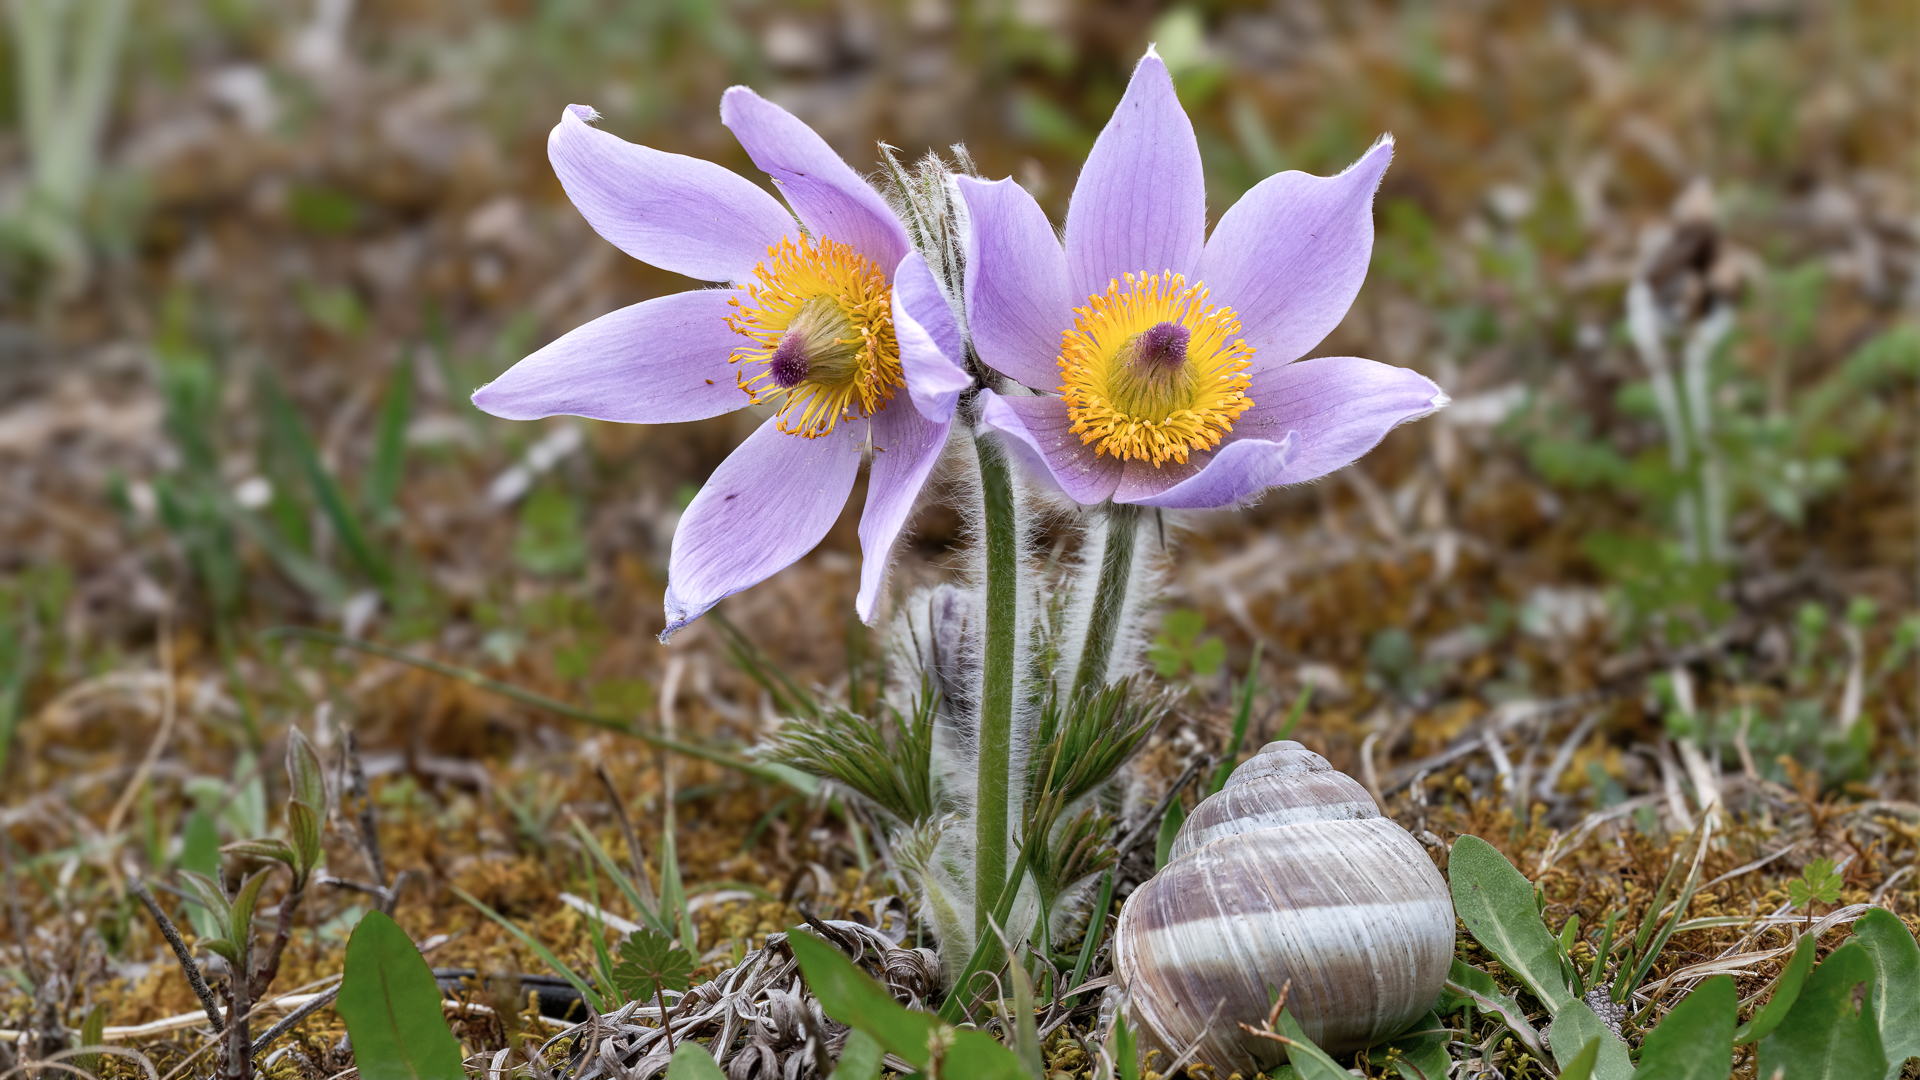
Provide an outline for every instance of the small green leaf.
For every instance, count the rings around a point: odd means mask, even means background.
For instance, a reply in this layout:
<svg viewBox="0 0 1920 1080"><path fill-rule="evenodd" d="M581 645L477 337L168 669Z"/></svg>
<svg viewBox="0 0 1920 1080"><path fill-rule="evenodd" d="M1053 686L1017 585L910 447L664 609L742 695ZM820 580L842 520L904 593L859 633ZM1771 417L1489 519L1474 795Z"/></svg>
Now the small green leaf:
<svg viewBox="0 0 1920 1080"><path fill-rule="evenodd" d="M857 1029L850 1032L829 1080L880 1080L885 1052L880 1044L864 1032Z"/></svg>
<svg viewBox="0 0 1920 1080"><path fill-rule="evenodd" d="M1743 1045L1763 1039L1778 1027L1792 1009L1813 966L1817 943L1811 935L1803 935L1797 943L1794 953L1787 966L1775 980L1773 994L1766 1006L1735 1033L1735 1045Z"/></svg>
<svg viewBox="0 0 1920 1080"><path fill-rule="evenodd" d="M667 1072L666 1080L725 1080L725 1077L709 1051L695 1042L687 1041L679 1044L674 1051Z"/></svg>
<svg viewBox="0 0 1920 1080"><path fill-rule="evenodd" d="M1888 1065L1876 1019L1873 992L1875 973L1870 952L1857 940L1842 945L1815 968L1783 1023L1759 1043L1759 1076L1770 1077L1783 1070L1786 1080L1870 1080L1884 1075Z"/></svg>
<svg viewBox="0 0 1920 1080"><path fill-rule="evenodd" d="M307 803L297 800L290 800L288 806L288 830L292 838L291 848L297 859L291 864L300 883L304 884L306 878L319 863L323 853L321 838L321 813Z"/></svg>
<svg viewBox="0 0 1920 1080"><path fill-rule="evenodd" d="M1224 663L1226 658L1226 645L1220 638L1209 638L1195 645L1189 655L1189 661L1195 674L1203 677L1215 675Z"/></svg>
<svg viewBox="0 0 1920 1080"><path fill-rule="evenodd" d="M1637 1080L1725 1080L1731 1069L1737 1011L1737 996L1732 975L1719 975L1702 983L1664 1017L1643 1043Z"/></svg>
<svg viewBox="0 0 1920 1080"><path fill-rule="evenodd" d="M1301 1080L1350 1080L1350 1074L1308 1038L1287 1009L1283 1008L1278 1017L1278 1031L1288 1039L1287 1058Z"/></svg>
<svg viewBox="0 0 1920 1080"><path fill-rule="evenodd" d="M1533 887L1492 845L1470 834L1455 841L1449 860L1448 873L1455 909L1473 937L1483 945L1557 1017L1564 1006L1575 1000L1565 981L1558 944L1538 915Z"/></svg>
<svg viewBox="0 0 1920 1080"><path fill-rule="evenodd" d="M630 935L619 951L620 960L613 968L614 985L629 1001L653 998L658 990L685 992L696 962L694 957L665 934L653 929L643 927Z"/></svg>
<svg viewBox="0 0 1920 1080"><path fill-rule="evenodd" d="M291 868L296 867L298 855L286 841L275 838L260 838L233 842L220 848L221 853L240 855L258 859L275 860L286 864Z"/></svg>
<svg viewBox="0 0 1920 1080"><path fill-rule="evenodd" d="M303 803L323 815L328 803L323 767L312 744L298 727L289 726L286 764L292 799Z"/></svg>
<svg viewBox="0 0 1920 1080"><path fill-rule="evenodd" d="M247 942L251 937L253 915L260 893L268 878L268 870L259 870L247 878L236 895L229 914L229 931L231 939L237 943Z"/></svg>
<svg viewBox="0 0 1920 1080"><path fill-rule="evenodd" d="M344 974L335 1008L346 1022L363 1080L463 1080L465 1075L460 1045L450 1031L443 1014L440 990L432 973L410 938L385 914L376 910L363 915L352 934L346 950Z"/></svg>
<svg viewBox="0 0 1920 1080"><path fill-rule="evenodd" d="M1902 921L1890 911L1876 906L1852 925L1859 943L1867 950L1875 970L1873 1001L1877 1024L1889 1062L1884 1080L1896 1080L1907 1060L1920 1055L1920 946Z"/></svg>
<svg viewBox="0 0 1920 1080"><path fill-rule="evenodd" d="M1803 870L1801 878L1788 882L1789 901L1796 907L1804 907L1815 901L1826 904L1832 904L1838 901L1842 888L1842 878L1835 870L1835 865L1832 860L1824 858L1813 859Z"/></svg>

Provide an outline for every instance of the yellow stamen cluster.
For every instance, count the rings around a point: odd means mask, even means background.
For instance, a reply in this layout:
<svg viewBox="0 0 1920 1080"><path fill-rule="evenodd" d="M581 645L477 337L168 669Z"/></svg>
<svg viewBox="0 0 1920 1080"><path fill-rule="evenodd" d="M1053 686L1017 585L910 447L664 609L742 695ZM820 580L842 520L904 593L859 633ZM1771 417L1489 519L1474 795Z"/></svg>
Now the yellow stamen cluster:
<svg viewBox="0 0 1920 1080"><path fill-rule="evenodd" d="M1185 464L1191 451L1212 449L1251 405L1247 367L1254 349L1238 338L1241 327L1230 308L1209 306L1204 285L1187 286L1182 275L1129 274L1076 310L1076 325L1063 333L1059 366L1063 374L1061 393L1073 422L1071 430L1102 453L1124 460L1146 461L1157 467L1170 460ZM1167 355L1170 339L1184 344L1183 354Z"/></svg>
<svg viewBox="0 0 1920 1080"><path fill-rule="evenodd" d="M802 238L798 244L785 238L768 248L768 258L754 268L758 281L747 286L751 305L734 299L728 325L755 343L738 348L730 359L743 367L736 379L755 403L784 398L777 421L781 431L810 439L829 435L843 417L872 417L904 383L891 315L890 289L882 269L844 244L828 239Z"/></svg>

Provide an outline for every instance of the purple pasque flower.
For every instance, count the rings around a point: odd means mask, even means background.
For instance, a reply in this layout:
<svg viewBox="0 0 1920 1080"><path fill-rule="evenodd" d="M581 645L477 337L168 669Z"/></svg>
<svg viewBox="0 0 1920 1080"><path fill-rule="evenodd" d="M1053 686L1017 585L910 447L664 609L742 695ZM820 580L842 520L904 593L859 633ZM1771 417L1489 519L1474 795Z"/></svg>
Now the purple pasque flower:
<svg viewBox="0 0 1920 1080"><path fill-rule="evenodd" d="M894 320L895 270L911 249L904 229L883 198L802 121L743 86L724 93L720 114L755 164L774 178L792 213L754 183L714 163L632 144L590 125L594 110L570 105L549 137L549 158L569 197L595 230L629 255L660 268L728 286L668 295L614 311L568 333L524 359L472 396L477 407L500 417L529 420L563 413L626 423L670 423L704 419L764 401L778 409L719 466L683 513L670 552L664 640L726 597L765 579L812 550L839 517L869 447L872 453L868 493L859 531L864 556L857 610L865 620L874 616L892 548L952 426L929 419L906 402Z"/></svg>
<svg viewBox="0 0 1920 1080"><path fill-rule="evenodd" d="M1239 504L1274 486L1312 479L1354 461L1398 424L1429 414L1448 400L1432 381L1414 371L1349 356L1296 361L1340 323L1364 280L1373 240L1372 199L1393 150L1385 137L1344 173L1328 179L1291 171L1268 177L1227 210L1208 239L1202 166L1194 134L1162 60L1150 48L1085 163L1070 202L1063 245L1034 199L1009 179L990 183L962 176L958 182L969 213L964 303L973 344L984 363L1042 396L989 395L981 419L1080 504L1113 501L1192 510Z"/></svg>

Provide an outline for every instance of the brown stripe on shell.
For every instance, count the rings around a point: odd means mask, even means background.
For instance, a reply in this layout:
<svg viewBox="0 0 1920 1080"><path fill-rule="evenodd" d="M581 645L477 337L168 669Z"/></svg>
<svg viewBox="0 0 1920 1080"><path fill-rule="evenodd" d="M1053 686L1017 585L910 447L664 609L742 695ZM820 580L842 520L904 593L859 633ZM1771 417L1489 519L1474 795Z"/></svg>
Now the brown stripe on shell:
<svg viewBox="0 0 1920 1080"><path fill-rule="evenodd" d="M1272 827L1293 826L1316 821L1378 818L1378 810L1365 788L1345 774L1330 770L1294 774L1284 783L1243 784L1228 787L1201 802L1181 826L1169 854L1174 859L1220 837Z"/></svg>

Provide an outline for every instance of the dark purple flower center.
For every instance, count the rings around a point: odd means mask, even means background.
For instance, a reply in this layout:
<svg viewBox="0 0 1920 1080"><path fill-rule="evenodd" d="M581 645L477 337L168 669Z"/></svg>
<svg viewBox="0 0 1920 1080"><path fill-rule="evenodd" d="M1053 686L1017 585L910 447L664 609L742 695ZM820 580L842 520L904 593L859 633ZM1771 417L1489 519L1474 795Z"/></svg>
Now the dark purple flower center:
<svg viewBox="0 0 1920 1080"><path fill-rule="evenodd" d="M1168 321L1155 324L1130 343L1131 365L1143 376L1164 376L1179 371L1186 363L1191 332L1181 323Z"/></svg>
<svg viewBox="0 0 1920 1080"><path fill-rule="evenodd" d="M796 330L789 330L781 338L769 362L769 370L774 382L783 389L791 389L805 379L811 368L806 353L804 334Z"/></svg>

